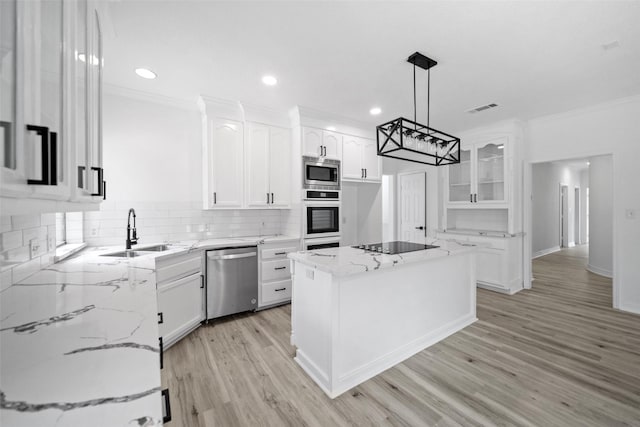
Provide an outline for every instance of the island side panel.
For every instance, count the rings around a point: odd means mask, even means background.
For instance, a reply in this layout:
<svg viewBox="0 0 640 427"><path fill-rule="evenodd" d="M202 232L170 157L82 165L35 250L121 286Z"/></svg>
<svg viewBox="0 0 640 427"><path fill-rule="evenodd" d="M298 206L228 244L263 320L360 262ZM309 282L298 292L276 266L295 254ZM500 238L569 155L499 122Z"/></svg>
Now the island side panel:
<svg viewBox="0 0 640 427"><path fill-rule="evenodd" d="M341 278L339 289L332 300L339 305L339 313L334 316L334 322L338 322L337 333L334 337L335 368L330 396L334 397L387 369L467 326L476 320L476 286L474 252L452 255L432 261L400 265L393 268L367 272Z"/></svg>
<svg viewBox="0 0 640 427"><path fill-rule="evenodd" d="M292 297L292 322L292 334L294 343L297 348L295 360L314 380L325 392L329 394L332 362L331 357L332 306L331 301L333 283L331 274L295 261L294 270Z"/></svg>

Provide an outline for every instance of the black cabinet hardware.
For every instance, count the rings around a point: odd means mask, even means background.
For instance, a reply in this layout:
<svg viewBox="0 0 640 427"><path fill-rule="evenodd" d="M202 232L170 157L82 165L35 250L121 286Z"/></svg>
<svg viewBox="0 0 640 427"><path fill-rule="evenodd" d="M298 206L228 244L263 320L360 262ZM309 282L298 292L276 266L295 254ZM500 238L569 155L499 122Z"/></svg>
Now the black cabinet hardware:
<svg viewBox="0 0 640 427"><path fill-rule="evenodd" d="M415 227L415 229L419 230L423 230L426 228L423 226L417 226L419 227Z"/></svg>
<svg viewBox="0 0 640 427"><path fill-rule="evenodd" d="M15 157L14 155L15 151L15 147L11 144L12 136L12 123L5 121L0 121L0 126L3 130L4 152L4 164L1 166L7 167L13 169L15 168Z"/></svg>
<svg viewBox="0 0 640 427"><path fill-rule="evenodd" d="M27 130L35 132L40 136L41 142L41 151L42 155L41 166L41 179L27 179L27 185L57 185L57 134L54 132L50 132L48 127L32 125L26 125Z"/></svg>
<svg viewBox="0 0 640 427"><path fill-rule="evenodd" d="M271 204L274 204L274 193L271 193Z"/></svg>
<svg viewBox="0 0 640 427"><path fill-rule="evenodd" d="M216 204L217 202L217 194L215 191L213 194L213 204Z"/></svg>
<svg viewBox="0 0 640 427"><path fill-rule="evenodd" d="M78 188L83 189L84 187L84 173L86 169L86 167L84 166L79 166L77 167L78 171L77 179L78 183Z"/></svg>
<svg viewBox="0 0 640 427"><path fill-rule="evenodd" d="M158 313L159 321L158 319L158 324L162 324L163 322L163 313L161 312Z"/></svg>
<svg viewBox="0 0 640 427"><path fill-rule="evenodd" d="M284 255L287 253L285 252L276 252L275 255Z"/></svg>
<svg viewBox="0 0 640 427"><path fill-rule="evenodd" d="M285 266L281 267L275 267L274 270L283 270L287 268L288 267Z"/></svg>
<svg viewBox="0 0 640 427"><path fill-rule="evenodd" d="M201 283L200 288L203 289L205 285L204 275L200 275Z"/></svg>
<svg viewBox="0 0 640 427"><path fill-rule="evenodd" d="M105 198L105 190L106 186L103 177L104 179L104 172L103 168L99 167L91 167L91 170L97 172L98 184L98 190L96 193L92 193L91 196L98 196L103 197L104 200Z"/></svg>
<svg viewBox="0 0 640 427"><path fill-rule="evenodd" d="M474 194L474 201L473 199L474 203L477 203L477 194L478 193Z"/></svg>
<svg viewBox="0 0 640 427"><path fill-rule="evenodd" d="M170 404L169 389L167 388L168 389L163 389L161 392L164 403L164 406L163 423L166 423L171 421L171 411Z"/></svg>
<svg viewBox="0 0 640 427"><path fill-rule="evenodd" d="M160 364L160 368L163 369L163 338L161 337L159 337L159 348Z"/></svg>
<svg viewBox="0 0 640 427"><path fill-rule="evenodd" d="M279 288L274 290L277 292L286 290L286 288L285 288Z"/></svg>
<svg viewBox="0 0 640 427"><path fill-rule="evenodd" d="M364 172L364 178L367 178L367 170L365 167Z"/></svg>

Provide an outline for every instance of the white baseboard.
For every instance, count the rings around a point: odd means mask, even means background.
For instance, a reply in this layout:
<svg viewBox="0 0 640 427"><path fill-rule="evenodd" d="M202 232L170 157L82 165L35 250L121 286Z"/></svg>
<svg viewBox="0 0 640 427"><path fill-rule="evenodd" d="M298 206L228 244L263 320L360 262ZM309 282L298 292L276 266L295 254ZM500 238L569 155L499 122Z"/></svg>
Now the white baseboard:
<svg viewBox="0 0 640 427"><path fill-rule="evenodd" d="M574 242L569 242L568 245L568 247L575 247L576 245L576 243Z"/></svg>
<svg viewBox="0 0 640 427"><path fill-rule="evenodd" d="M561 250L560 246L555 246L555 247L544 249L533 253L532 258L533 259L553 253Z"/></svg>
<svg viewBox="0 0 640 427"><path fill-rule="evenodd" d="M516 288L504 288L504 287L485 282L481 282L477 281L477 287L505 294L512 295L513 295L523 289L522 287Z"/></svg>
<svg viewBox="0 0 640 427"><path fill-rule="evenodd" d="M589 271L595 274L609 278L613 277L612 273L610 270L599 268L601 267L596 267L590 264L588 264L586 268Z"/></svg>
<svg viewBox="0 0 640 427"><path fill-rule="evenodd" d="M622 304L619 308L619 310L628 312L640 315L640 304L630 304L626 303L628 304Z"/></svg>

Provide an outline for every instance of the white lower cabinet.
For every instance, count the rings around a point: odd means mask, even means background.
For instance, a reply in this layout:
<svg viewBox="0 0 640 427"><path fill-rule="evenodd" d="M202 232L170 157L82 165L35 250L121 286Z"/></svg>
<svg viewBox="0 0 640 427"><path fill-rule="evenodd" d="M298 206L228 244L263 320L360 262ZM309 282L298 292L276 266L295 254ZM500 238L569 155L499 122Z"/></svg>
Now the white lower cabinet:
<svg viewBox="0 0 640 427"><path fill-rule="evenodd" d="M291 300L291 262L287 257L287 253L299 251L299 240L292 240L280 242L263 244L260 248L259 255L259 308L287 302Z"/></svg>
<svg viewBox="0 0 640 427"><path fill-rule="evenodd" d="M162 339L163 348L167 348L174 344L189 333L198 327L205 318L204 295L204 277L202 273L202 253L194 254L179 255L156 263L157 277L157 293L159 317L159 328Z"/></svg>
<svg viewBox="0 0 640 427"><path fill-rule="evenodd" d="M523 275L521 262L522 254L522 235L499 237L481 235L477 232L469 234L449 233L437 233L437 238L445 240L454 240L460 242L478 245L476 256L476 270L477 286L504 293L514 294L523 288Z"/></svg>

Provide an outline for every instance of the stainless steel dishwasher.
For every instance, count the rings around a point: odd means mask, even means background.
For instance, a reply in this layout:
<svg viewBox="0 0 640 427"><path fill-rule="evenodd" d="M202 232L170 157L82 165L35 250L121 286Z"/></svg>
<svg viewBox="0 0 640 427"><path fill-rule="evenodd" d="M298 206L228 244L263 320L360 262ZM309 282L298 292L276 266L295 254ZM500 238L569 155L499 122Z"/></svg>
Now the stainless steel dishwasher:
<svg viewBox="0 0 640 427"><path fill-rule="evenodd" d="M256 246L228 248L207 251L206 279L207 283L207 320L227 315L256 309L258 296L258 273L257 250Z"/></svg>

